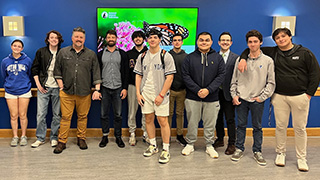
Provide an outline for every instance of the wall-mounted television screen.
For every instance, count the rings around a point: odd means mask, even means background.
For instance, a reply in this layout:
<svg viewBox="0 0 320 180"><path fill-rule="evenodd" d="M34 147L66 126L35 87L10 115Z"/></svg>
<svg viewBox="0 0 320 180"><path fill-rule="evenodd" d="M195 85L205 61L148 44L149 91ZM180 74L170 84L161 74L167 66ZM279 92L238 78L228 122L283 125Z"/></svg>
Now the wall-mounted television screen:
<svg viewBox="0 0 320 180"><path fill-rule="evenodd" d="M160 30L163 35L161 42L161 48L168 50L172 49L172 36L177 33L182 34L184 39L182 48L188 53L194 51L195 47L197 26L198 14L198 8L97 8L97 30L98 28L97 47L99 53L105 46L105 34L108 30L112 29L116 30L118 39L117 42L117 47L127 51L133 48L134 44L131 38L132 33L137 30L140 30L146 33L152 28ZM146 42L145 46L149 46Z"/></svg>

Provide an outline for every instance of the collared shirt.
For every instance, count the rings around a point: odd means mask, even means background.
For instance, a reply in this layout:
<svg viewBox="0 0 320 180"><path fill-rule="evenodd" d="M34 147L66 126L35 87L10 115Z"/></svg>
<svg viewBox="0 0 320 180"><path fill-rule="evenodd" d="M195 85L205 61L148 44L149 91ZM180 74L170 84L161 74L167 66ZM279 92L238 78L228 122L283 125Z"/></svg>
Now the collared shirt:
<svg viewBox="0 0 320 180"><path fill-rule="evenodd" d="M228 49L224 54L221 50L219 53L223 58L226 65L227 62L227 58L228 59L230 53L230 49Z"/></svg>
<svg viewBox="0 0 320 180"><path fill-rule="evenodd" d="M78 53L75 50L72 46L67 46L69 47L62 48L57 55L56 60L54 71L54 77L57 79L62 79L64 84L63 91L68 94L72 95L76 95L85 96L90 94L92 85L91 80L92 80L94 85L102 83L101 76L100 72L99 65L95 52L85 47Z"/></svg>
<svg viewBox="0 0 320 180"><path fill-rule="evenodd" d="M107 88L112 89L116 89L121 87L122 86L121 79L121 71L120 73L121 65L121 57L118 48L115 49L115 51L111 52L106 48L105 49L102 56L102 85Z"/></svg>

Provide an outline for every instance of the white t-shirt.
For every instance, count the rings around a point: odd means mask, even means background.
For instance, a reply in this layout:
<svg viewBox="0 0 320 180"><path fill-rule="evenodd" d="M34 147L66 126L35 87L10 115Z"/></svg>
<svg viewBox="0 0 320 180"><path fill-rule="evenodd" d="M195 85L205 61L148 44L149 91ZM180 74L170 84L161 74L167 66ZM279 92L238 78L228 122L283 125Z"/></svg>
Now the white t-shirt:
<svg viewBox="0 0 320 180"><path fill-rule="evenodd" d="M49 51L53 54L50 66L49 67L47 72L48 74L48 78L45 85L46 87L57 88L58 86L57 82L56 82L54 77L53 74L54 67L56 59L56 55L57 51L51 51L51 50Z"/></svg>

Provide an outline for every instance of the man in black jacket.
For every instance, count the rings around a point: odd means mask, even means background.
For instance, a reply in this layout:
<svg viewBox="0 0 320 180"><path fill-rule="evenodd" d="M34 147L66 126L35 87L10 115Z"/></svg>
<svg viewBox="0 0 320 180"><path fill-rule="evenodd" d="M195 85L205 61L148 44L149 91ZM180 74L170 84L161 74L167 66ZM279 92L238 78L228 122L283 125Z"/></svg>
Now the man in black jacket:
<svg viewBox="0 0 320 180"><path fill-rule="evenodd" d="M129 72L128 59L126 53L122 50L116 47L117 37L117 33L113 30L109 30L106 34L106 40L107 44L106 48L98 53L98 60L100 64L102 81L101 92L102 97L101 102L101 121L103 136L101 142L99 143L99 147L104 147L108 144L109 126L109 112L111 103L113 105L114 121L114 133L118 147L122 148L126 147L121 137L122 133L122 104L121 100L125 99L127 95L128 83L128 76Z"/></svg>
<svg viewBox="0 0 320 180"><path fill-rule="evenodd" d="M56 55L60 49L61 43L63 42L62 35L58 31L52 30L47 33L46 37L45 42L48 45L39 49L36 54L31 70L38 90L37 95L37 125L36 134L37 140L30 147L36 148L45 143L46 134L47 130L46 118L48 110L48 105L51 98L52 105L52 113L53 115L51 123L50 141L52 147L57 146L58 142L58 131L60 124L61 114L60 109L59 88L57 83L53 75L53 72L56 59Z"/></svg>

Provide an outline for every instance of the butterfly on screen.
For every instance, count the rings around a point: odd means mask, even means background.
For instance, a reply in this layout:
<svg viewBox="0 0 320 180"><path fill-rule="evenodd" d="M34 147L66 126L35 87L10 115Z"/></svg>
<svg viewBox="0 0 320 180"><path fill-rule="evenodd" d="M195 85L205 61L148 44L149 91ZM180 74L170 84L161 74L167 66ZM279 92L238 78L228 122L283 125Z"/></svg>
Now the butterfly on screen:
<svg viewBox="0 0 320 180"><path fill-rule="evenodd" d="M158 30L162 33L162 39L160 43L160 45L172 45L172 39L174 34L180 34L184 37L182 38L185 39L189 36L189 32L188 29L180 25L172 23L164 23L154 24L150 24L144 21L143 24L143 29L145 33L147 33L151 30L149 29L155 28Z"/></svg>

